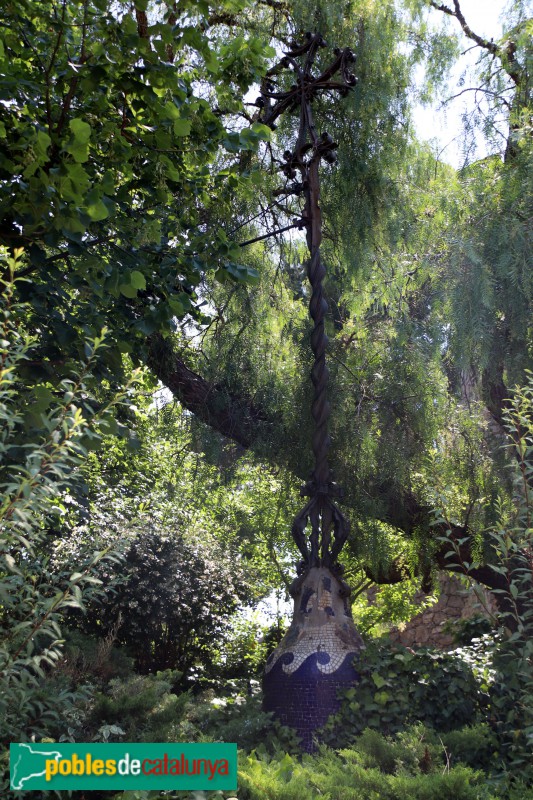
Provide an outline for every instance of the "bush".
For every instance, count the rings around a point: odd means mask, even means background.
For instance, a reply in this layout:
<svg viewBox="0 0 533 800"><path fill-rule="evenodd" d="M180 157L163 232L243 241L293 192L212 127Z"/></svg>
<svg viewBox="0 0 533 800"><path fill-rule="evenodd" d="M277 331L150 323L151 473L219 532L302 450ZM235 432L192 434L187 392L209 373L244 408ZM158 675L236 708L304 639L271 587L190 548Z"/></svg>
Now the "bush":
<svg viewBox="0 0 533 800"><path fill-rule="evenodd" d="M485 532L487 552L491 553L490 568L501 577L501 588L493 590L497 596L499 608L497 619L500 629L490 640L489 654L492 660L493 680L490 687L490 721L498 737L498 757L494 766L511 787L517 775L529 786L533 786L533 761L531 755L533 747L533 463L533 374L529 372L527 384L523 387L514 387L505 415L505 423L510 443L511 465L514 475L514 501L510 510L500 503L498 523ZM449 543L456 556L460 557L460 542L451 539ZM464 573L468 573L473 564L463 562Z"/></svg>
<svg viewBox="0 0 533 800"><path fill-rule="evenodd" d="M167 671L145 676L135 675L126 680L112 679L106 691L96 695L92 709L85 724L84 739L100 740L99 732L115 728L114 736L122 741L139 742L153 742L170 741L175 735L175 730L183 714L188 698L187 694L177 695L172 692L172 687L180 676L172 671Z"/></svg>
<svg viewBox="0 0 533 800"><path fill-rule="evenodd" d="M216 676L213 683L222 687L229 681L237 679L248 680L260 680L263 674L265 664L272 635L272 627L264 626L256 614L250 615L242 613L234 615L230 628L227 632L222 646L213 665L213 671Z"/></svg>
<svg viewBox="0 0 533 800"><path fill-rule="evenodd" d="M345 692L340 711L327 722L320 739L331 746L348 746L366 728L372 728L386 734L395 733L418 721L440 731L448 731L483 719L483 711L488 701L487 685L483 691L482 685L466 658L472 658L476 651L467 649L451 654L429 649L421 649L415 652L404 647L386 642L370 643L357 660L357 669L361 676L360 683Z"/></svg>
<svg viewBox="0 0 533 800"><path fill-rule="evenodd" d="M497 738L488 723L484 722L442 734L440 738L445 749L447 762L453 765L460 762L476 769L483 769L489 772L493 765L498 749L498 743Z"/></svg>
<svg viewBox="0 0 533 800"><path fill-rule="evenodd" d="M124 679L133 675L133 658L127 655L124 649L115 646L116 629L110 631L107 637L101 638L92 637L84 634L80 630L65 629L64 659L58 664L58 670L68 677L76 684L87 682L97 686L107 684L112 678L120 678Z"/></svg>
<svg viewBox="0 0 533 800"><path fill-rule="evenodd" d="M45 379L30 378L24 368L37 342L25 332L27 308L14 302L15 274L20 251L14 259L0 261L0 274L10 276L0 282L0 570L0 740L2 744L46 737L87 697L84 687L72 689L56 672L63 649L61 626L67 611L73 607L83 609L88 597L98 591L99 581L95 574L98 562L111 555L88 548L80 552L76 561L57 570L52 566L50 555L54 521L62 501L74 487L87 450L87 440L99 440L98 430L117 401L116 397L97 413L90 412L90 394L87 387L103 344L103 336L86 342L86 361L54 386ZM7 778L0 778L0 785L7 797Z"/></svg>
<svg viewBox="0 0 533 800"><path fill-rule="evenodd" d="M263 752L273 753L282 749L298 753L299 741L293 731L280 725L273 715L262 710L260 693L248 694L243 685L232 682L227 685L225 695L216 695L212 689L195 696L188 692L177 695L171 691L179 676L170 671L145 676L133 675L126 679L114 679L95 697L89 712L78 730L72 732L75 740L101 740L102 731L114 729L113 737L126 741L157 742L166 741L203 742L221 741L234 742L243 750L259 749Z"/></svg>
<svg viewBox="0 0 533 800"><path fill-rule="evenodd" d="M194 664L209 665L228 628L229 618L246 592L246 585L235 562L213 542L188 541L182 536L141 530L127 551L123 570L109 583L106 597L89 608L86 618L79 623L89 632L101 636L117 625L119 614L121 619L116 634L117 643L128 647L135 660L137 670L144 674L169 669L178 670L184 678L190 677Z"/></svg>
<svg viewBox="0 0 533 800"><path fill-rule="evenodd" d="M235 683L227 686L230 691L221 697L210 690L195 698L191 699L177 731L178 739L184 741L217 741L236 742L239 748L245 750L259 750L265 753L271 753L282 750L298 753L300 749L300 741L293 730L281 725L272 713L263 711L261 704L262 696L258 691L251 694L239 690Z"/></svg>
<svg viewBox="0 0 533 800"><path fill-rule="evenodd" d="M471 617L447 621L443 627L443 631L450 634L453 638L454 643L460 646L469 645L474 640L486 634L493 633L493 622L487 617L480 614L475 614Z"/></svg>
<svg viewBox="0 0 533 800"><path fill-rule="evenodd" d="M445 765L443 748L419 725L390 740L370 729L355 741L353 746L338 753L323 747L316 756L305 755L301 762L286 754L278 754L273 758L259 757L255 754L241 757L239 800L312 800L327 797L336 800L457 800L492 800L499 795L490 789L483 774L460 764L450 768Z"/></svg>

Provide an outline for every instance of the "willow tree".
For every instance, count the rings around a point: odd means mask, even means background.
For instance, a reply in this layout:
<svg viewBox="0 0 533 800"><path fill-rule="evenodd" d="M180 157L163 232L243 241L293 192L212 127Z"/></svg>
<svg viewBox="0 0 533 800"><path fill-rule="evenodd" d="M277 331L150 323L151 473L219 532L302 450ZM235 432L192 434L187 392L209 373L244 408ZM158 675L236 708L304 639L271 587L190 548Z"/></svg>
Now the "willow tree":
<svg viewBox="0 0 533 800"><path fill-rule="evenodd" d="M445 19L470 35L454 5L414 2L332 3L266 0L245 13L245 2L185 3L158 16L147 4L51 3L28 0L3 6L0 56L2 76L0 183L0 241L5 248L25 247L21 299L28 301L28 326L39 333L39 353L30 369L53 386L80 356L85 336L108 326L110 346L98 377L117 383L128 357L145 363L195 417L244 447L306 479L312 465L299 448L307 357L300 347L306 327L300 239L288 237L300 213L293 200L275 194L277 184L264 165L281 156L294 131L288 120L272 133L262 125L252 88L293 34L314 28L357 51L357 86L344 103L343 116L332 116L327 103L317 105L316 117L339 143L339 168L323 179L324 257L330 270L325 289L331 308L331 357L338 480L346 486L355 531L348 546L377 580L401 580L413 551L432 554L427 563L446 565L445 552L434 547L434 511L450 485L450 521L457 538L482 529L494 507L478 500L497 496L501 479L493 470L493 447L483 431L484 407L497 422L511 383L520 380L529 357L530 272L525 268L529 142L525 122L529 88L526 24L519 3L507 37L498 43L473 40L498 68L487 73L487 98L495 93L512 131L503 164L496 156L457 175L413 139L410 112L412 73L418 62L427 64L428 85L436 81L456 52L453 31L430 27ZM391 531L407 543L401 566L391 551ZM467 401L479 408L479 423L470 421ZM493 574L480 570L477 576L489 582Z"/></svg>
<svg viewBox="0 0 533 800"><path fill-rule="evenodd" d="M529 87L526 20L510 19L510 33L494 46L475 34L463 18L422 3L409 3L413 18L397 13L392 5L351 6L349 15L336 4L291 5L293 26L317 25L353 44L359 56L355 71L360 81L339 118L325 104L315 112L339 142L339 169L324 177L323 207L326 224L323 251L330 271L325 290L332 309L331 322L335 453L357 536L349 539L353 555L366 564L367 573L381 582L402 580L415 559L428 580L434 565L464 571L463 561L472 562L468 543L457 561L437 546L436 535L449 531L459 540L472 535L480 543L484 527L494 521L498 503L510 487L501 468L502 414L513 383L521 382L530 360L531 277L526 258L531 146L525 121ZM302 425L297 411L306 399L301 375L307 375L308 358L300 348L299 361L294 354L305 328L300 301L307 299L301 266L302 243L287 237L276 245L253 244L242 258L262 271L266 283L254 291L215 291L211 299L217 310L216 322L204 335L202 365L181 338L176 359L166 342L167 359L160 375L198 416L244 446L306 478L311 465L299 446ZM493 116L506 111L501 153L458 171L438 161L429 148L417 144L411 135L409 86L414 63L428 56L428 78L434 81L458 52L450 24L445 32L431 31L427 24L452 17L490 59L493 70L485 75ZM266 194L260 218L269 232L284 230L292 224L295 206ZM253 208L243 203L237 220L244 242L258 237L266 229L253 229ZM280 157L292 133L287 123L277 130L269 147ZM469 573L497 589L500 578L483 562ZM190 372L172 368L188 357Z"/></svg>

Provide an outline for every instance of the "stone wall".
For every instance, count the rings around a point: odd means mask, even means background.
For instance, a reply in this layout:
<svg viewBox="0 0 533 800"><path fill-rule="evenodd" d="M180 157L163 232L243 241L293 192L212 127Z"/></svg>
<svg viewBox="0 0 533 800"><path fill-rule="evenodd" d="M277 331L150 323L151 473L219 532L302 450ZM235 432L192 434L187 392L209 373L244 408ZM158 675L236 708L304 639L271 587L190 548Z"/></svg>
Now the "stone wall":
<svg viewBox="0 0 533 800"><path fill-rule="evenodd" d="M489 591L478 585L478 590L483 598L483 606L479 601L473 588L467 587L457 578L447 573L439 573L440 594L437 602L410 620L403 629L393 628L390 633L391 640L408 647L425 646L434 646L444 649L448 649L453 646L452 636L442 630L446 622L469 618L477 614L487 614L487 610L494 611L496 607L495 599ZM426 599L426 595L420 591L415 598L420 602Z"/></svg>

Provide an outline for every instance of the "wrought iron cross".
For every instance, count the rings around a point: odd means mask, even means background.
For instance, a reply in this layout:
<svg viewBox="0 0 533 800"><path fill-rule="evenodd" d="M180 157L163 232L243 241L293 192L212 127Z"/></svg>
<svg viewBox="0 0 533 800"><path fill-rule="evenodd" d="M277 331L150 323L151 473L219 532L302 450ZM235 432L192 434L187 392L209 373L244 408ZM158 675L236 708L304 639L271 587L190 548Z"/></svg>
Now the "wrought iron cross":
<svg viewBox="0 0 533 800"><path fill-rule="evenodd" d="M315 427L312 444L315 461L312 477L301 492L311 498L293 522L292 534L303 558L300 573L316 565L339 571L337 559L350 531L348 522L331 498L341 496L340 489L332 481L328 460L330 441L328 430L330 407L327 397L328 370L326 364L327 336L325 332L325 318L328 308L323 291L323 281L326 271L321 259L320 248L322 237L319 166L322 159L331 164L336 162L336 144L327 132L317 133L312 112L312 102L320 94L337 92L344 97L356 83L356 77L348 70L356 58L349 48L334 50L335 58L319 75L313 74L317 53L327 45L321 35L308 33L303 45L292 43L291 48L264 78L257 104L260 108L259 120L274 130L278 119L284 112L300 114L298 137L292 151L286 150L281 168L287 179L284 194L304 195L304 207L301 226L305 228L310 257L307 263L307 273L312 289L309 307L314 326L311 338L314 361L311 375L314 388L312 411ZM287 69L292 70L295 82L286 90L279 86L279 77ZM308 540L304 531L310 522L311 532Z"/></svg>

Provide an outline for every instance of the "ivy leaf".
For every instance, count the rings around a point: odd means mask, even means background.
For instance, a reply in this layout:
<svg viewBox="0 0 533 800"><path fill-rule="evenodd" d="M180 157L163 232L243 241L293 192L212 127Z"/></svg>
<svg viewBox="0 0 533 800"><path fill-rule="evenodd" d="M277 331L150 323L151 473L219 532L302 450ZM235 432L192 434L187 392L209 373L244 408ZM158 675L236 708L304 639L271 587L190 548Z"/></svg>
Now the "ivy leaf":
<svg viewBox="0 0 533 800"><path fill-rule="evenodd" d="M378 689L381 689L385 684L386 686L386 680L376 672L374 672L371 677L374 683Z"/></svg>

